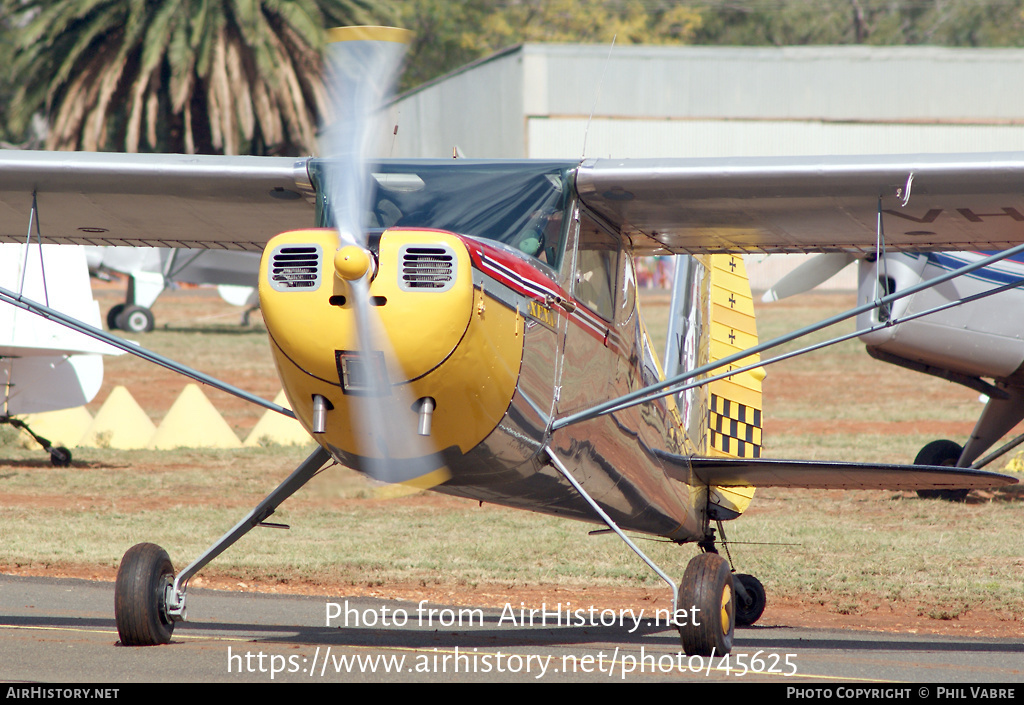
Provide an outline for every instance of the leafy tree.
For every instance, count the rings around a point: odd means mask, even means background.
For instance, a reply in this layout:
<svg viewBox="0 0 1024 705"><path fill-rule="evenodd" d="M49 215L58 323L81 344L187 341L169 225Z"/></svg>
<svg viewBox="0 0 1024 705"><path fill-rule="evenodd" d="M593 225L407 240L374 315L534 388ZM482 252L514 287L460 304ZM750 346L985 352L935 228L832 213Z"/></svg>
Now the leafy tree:
<svg viewBox="0 0 1024 705"><path fill-rule="evenodd" d="M671 0L470 0L456 4L440 0L403 0L399 13L402 24L416 33L402 87L412 87L506 47L525 42L597 43L610 44L614 36L616 43L689 43L701 21L701 15L686 4Z"/></svg>
<svg viewBox="0 0 1024 705"><path fill-rule="evenodd" d="M402 87L408 89L506 47L523 42L654 43L760 45L841 44L983 46L1024 46L1024 0L462 0L51 0L0 0L0 114L0 139L27 141L33 116L44 115L49 121L48 148L299 154L313 151L315 129L325 102L319 75L325 27L353 24L395 23L415 32Z"/></svg>
<svg viewBox="0 0 1024 705"><path fill-rule="evenodd" d="M325 28L339 25L380 23L390 6L377 0L2 0L3 20L15 26L11 71L18 81L6 117L11 134L25 136L33 115L42 112L49 120L47 149L99 149L175 151L190 153L309 153L314 150L316 126L326 103L321 78L321 54L326 38Z"/></svg>
<svg viewBox="0 0 1024 705"><path fill-rule="evenodd" d="M522 0L508 3L500 13L495 13L486 18L482 25L478 41L480 46L493 50L509 44L523 41L606 44L613 41L630 44L688 43L700 21L700 15L688 6L672 2L641 2L637 0Z"/></svg>
<svg viewBox="0 0 1024 705"><path fill-rule="evenodd" d="M467 0L463 2L451 2L447 0L404 0L399 9L399 25L413 31L414 35L400 87L404 90L424 83L434 78L471 62L488 52L479 48L475 36L478 29L488 15L494 11L495 0Z"/></svg>
<svg viewBox="0 0 1024 705"><path fill-rule="evenodd" d="M877 45L1018 46L1024 44L1024 2L1017 0L705 0L694 5L703 20L695 35L695 43L745 45L868 44Z"/></svg>
<svg viewBox="0 0 1024 705"><path fill-rule="evenodd" d="M9 139L6 127L6 114L10 103L13 86L12 78L9 70L11 53L11 43L13 39L13 34L8 24L6 17L0 16L0 142L4 142Z"/></svg>

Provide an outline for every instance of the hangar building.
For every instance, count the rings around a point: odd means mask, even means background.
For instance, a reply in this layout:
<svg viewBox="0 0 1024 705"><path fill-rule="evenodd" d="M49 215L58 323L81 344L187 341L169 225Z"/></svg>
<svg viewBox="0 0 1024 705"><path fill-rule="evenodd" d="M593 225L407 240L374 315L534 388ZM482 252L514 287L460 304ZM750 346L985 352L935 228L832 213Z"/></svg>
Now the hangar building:
<svg viewBox="0 0 1024 705"><path fill-rule="evenodd" d="M1009 151L1024 150L1024 90L1020 90L1024 50L846 46L786 48L524 44L473 63L400 96L395 104L398 128L390 154L396 157L451 157L456 147L466 156L512 158L780 156L786 155ZM852 267L844 286L853 286Z"/></svg>

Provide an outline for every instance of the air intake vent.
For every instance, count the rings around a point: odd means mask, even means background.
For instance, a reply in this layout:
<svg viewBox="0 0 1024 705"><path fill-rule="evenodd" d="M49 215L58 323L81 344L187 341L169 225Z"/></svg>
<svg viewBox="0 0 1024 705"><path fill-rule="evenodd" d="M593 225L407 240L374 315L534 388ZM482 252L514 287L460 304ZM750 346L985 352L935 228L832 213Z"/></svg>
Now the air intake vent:
<svg viewBox="0 0 1024 705"><path fill-rule="evenodd" d="M320 278L322 251L320 245L281 245L272 252L268 275L272 288L277 291L314 291L320 286Z"/></svg>
<svg viewBox="0 0 1024 705"><path fill-rule="evenodd" d="M454 285L456 256L453 250L446 245L405 245L400 248L399 288L404 291L430 292L441 292L449 290Z"/></svg>

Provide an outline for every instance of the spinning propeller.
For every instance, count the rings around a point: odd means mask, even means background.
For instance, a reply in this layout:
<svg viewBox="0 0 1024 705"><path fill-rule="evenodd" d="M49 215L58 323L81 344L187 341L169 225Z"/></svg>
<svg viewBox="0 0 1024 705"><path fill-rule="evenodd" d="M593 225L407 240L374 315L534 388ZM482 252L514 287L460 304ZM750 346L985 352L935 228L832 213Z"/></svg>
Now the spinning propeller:
<svg viewBox="0 0 1024 705"><path fill-rule="evenodd" d="M405 382L409 379L378 314L379 306L371 305L370 285L377 273L377 258L369 246L367 216L370 206L370 159L382 153L377 138L387 134L384 107L398 77L411 33L405 30L382 27L351 27L332 30L327 59L327 79L331 101L330 121L323 130L324 184L325 198L338 233L338 247L333 259L335 275L347 285L354 324L354 350L344 352L344 366L351 378L346 399L358 468L382 482L403 482L426 488L444 481L450 476L429 437L433 399L415 399Z"/></svg>

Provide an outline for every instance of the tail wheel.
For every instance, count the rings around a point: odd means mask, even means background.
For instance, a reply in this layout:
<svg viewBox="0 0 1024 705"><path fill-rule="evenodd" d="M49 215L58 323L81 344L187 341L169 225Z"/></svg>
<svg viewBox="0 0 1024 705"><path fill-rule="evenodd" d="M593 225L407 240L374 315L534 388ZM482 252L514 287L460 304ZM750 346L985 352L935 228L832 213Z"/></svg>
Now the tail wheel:
<svg viewBox="0 0 1024 705"><path fill-rule="evenodd" d="M914 464L919 465L947 466L954 467L958 462L963 450L962 446L950 440L936 440L924 446L915 457ZM939 489L937 490L918 490L917 494L920 498L931 499L943 499L949 501L965 501L970 489Z"/></svg>
<svg viewBox="0 0 1024 705"><path fill-rule="evenodd" d="M736 603L733 587L733 576L727 561L717 554L703 553L692 559L686 569L679 592L678 610L687 612L691 619L679 628L683 648L687 655L718 656L727 654L731 651L736 620Z"/></svg>
<svg viewBox="0 0 1024 705"><path fill-rule="evenodd" d="M125 553L118 571L115 586L115 618L121 643L127 646L140 646L165 644L170 642L175 623L167 616L165 592L168 585L173 584L174 574L173 567L166 551L155 544L143 543L134 546Z"/></svg>
<svg viewBox="0 0 1024 705"><path fill-rule="evenodd" d="M736 626L751 626L762 616L767 602L765 589L759 580L753 576L746 574L733 574L733 580L741 583L747 594L749 599L744 600L737 597L736 614Z"/></svg>
<svg viewBox="0 0 1024 705"><path fill-rule="evenodd" d="M56 467L66 467L70 466L72 460L72 456L70 452L67 448L58 446L50 448L50 456L51 464Z"/></svg>

